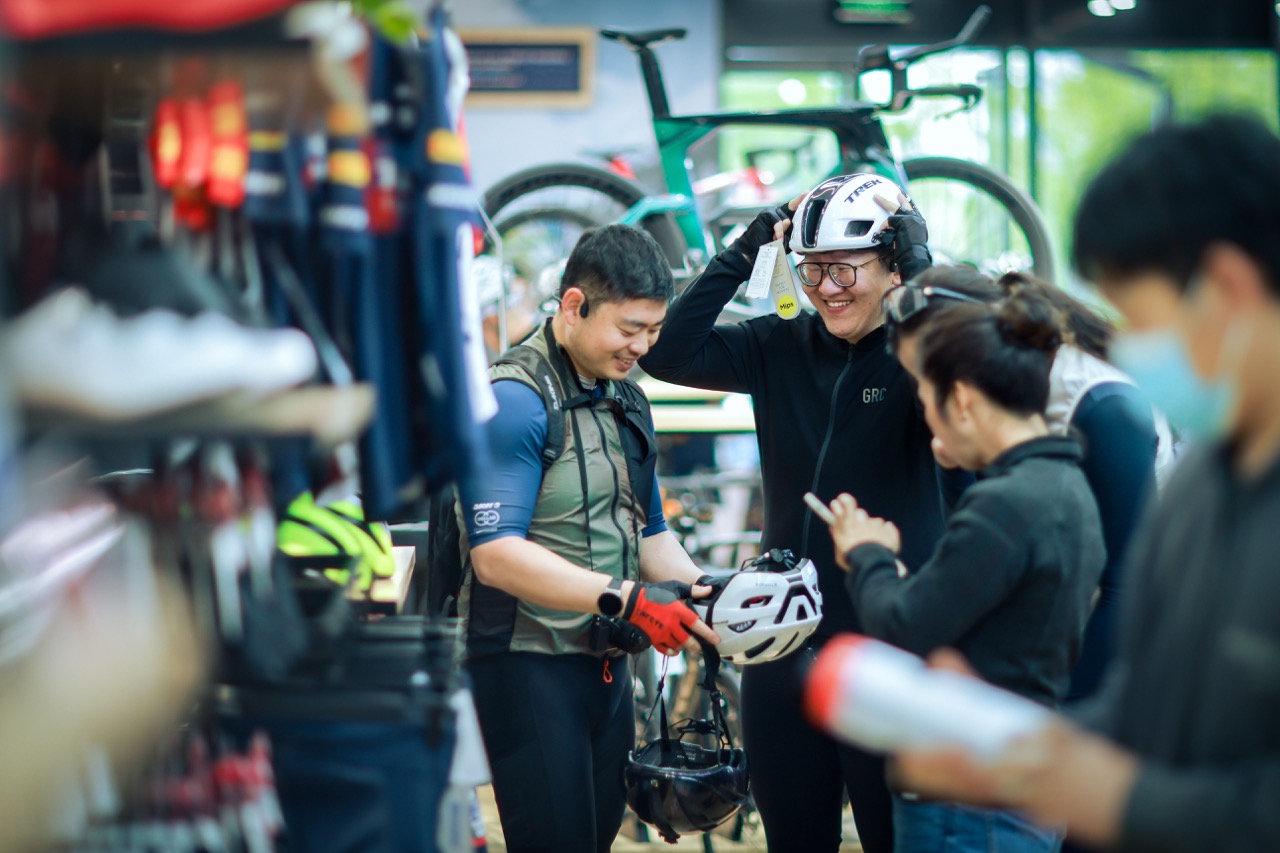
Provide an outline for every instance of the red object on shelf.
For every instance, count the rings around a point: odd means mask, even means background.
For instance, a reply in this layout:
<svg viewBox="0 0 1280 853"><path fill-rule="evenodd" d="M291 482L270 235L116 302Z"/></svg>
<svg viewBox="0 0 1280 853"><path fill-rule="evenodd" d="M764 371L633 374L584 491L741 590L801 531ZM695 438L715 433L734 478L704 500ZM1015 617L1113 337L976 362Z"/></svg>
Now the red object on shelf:
<svg viewBox="0 0 1280 853"><path fill-rule="evenodd" d="M182 142L178 165L178 184L189 189L201 187L207 179L211 156L212 142L212 130L208 106L202 99L192 97L181 100L178 105L178 118Z"/></svg>
<svg viewBox="0 0 1280 853"><path fill-rule="evenodd" d="M400 203L397 184L397 167L386 145L379 140L369 138L363 142L362 147L371 164L371 179L365 190L365 203L369 215L370 229L374 234L389 234L395 232L400 224Z"/></svg>
<svg viewBox="0 0 1280 853"><path fill-rule="evenodd" d="M225 207L238 207L243 201L245 194L244 180L248 169L248 132L243 90L238 82L229 80L215 84L209 91L208 102L212 135L212 146L208 171L208 198L213 204Z"/></svg>
<svg viewBox="0 0 1280 853"><path fill-rule="evenodd" d="M293 4L294 0L188 0L184 2L169 0L0 0L0 30L12 37L23 39L41 39L104 30L128 28L150 28L188 32L215 30L245 24L278 12Z"/></svg>
<svg viewBox="0 0 1280 853"><path fill-rule="evenodd" d="M165 189L172 189L178 181L182 142L177 103L171 98L166 98L158 102L155 113L152 140L152 155L156 181L159 186Z"/></svg>

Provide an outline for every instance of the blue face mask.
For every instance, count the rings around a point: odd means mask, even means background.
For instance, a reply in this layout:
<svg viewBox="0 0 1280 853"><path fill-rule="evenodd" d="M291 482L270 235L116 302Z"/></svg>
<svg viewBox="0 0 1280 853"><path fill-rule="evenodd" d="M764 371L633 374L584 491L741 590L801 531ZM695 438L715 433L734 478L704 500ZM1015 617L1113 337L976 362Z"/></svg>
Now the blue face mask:
<svg viewBox="0 0 1280 853"><path fill-rule="evenodd" d="M1230 381L1224 376L1208 381L1201 378L1192 365L1181 337L1171 330L1119 334L1110 349L1110 359L1116 367L1128 374L1146 394L1154 407L1163 413L1179 433L1191 440L1211 438L1222 433L1227 424L1234 400L1234 391Z"/></svg>

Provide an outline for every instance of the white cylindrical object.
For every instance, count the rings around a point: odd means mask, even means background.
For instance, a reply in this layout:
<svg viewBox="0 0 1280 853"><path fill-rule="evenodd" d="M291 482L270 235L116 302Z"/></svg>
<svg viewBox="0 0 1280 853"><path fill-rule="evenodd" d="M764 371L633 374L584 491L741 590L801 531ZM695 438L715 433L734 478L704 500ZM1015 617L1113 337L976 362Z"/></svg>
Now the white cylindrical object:
<svg viewBox="0 0 1280 853"><path fill-rule="evenodd" d="M839 739L876 751L915 750L956 746L980 760L993 760L1016 739L1033 733L1048 723L1052 712L1035 702L959 673L926 668L921 658L881 642L852 634L830 641L819 654L807 678L805 704L812 723Z"/></svg>

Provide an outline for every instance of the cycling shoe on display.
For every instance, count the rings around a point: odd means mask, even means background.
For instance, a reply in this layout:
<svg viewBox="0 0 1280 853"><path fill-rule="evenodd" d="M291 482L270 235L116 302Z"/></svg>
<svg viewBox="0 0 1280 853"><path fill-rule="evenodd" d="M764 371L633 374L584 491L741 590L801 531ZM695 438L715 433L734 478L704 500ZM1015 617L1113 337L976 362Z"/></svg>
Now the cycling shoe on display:
<svg viewBox="0 0 1280 853"><path fill-rule="evenodd" d="M91 301L84 291L69 287L50 296L10 324L0 350L10 367L17 398L31 408L56 410L108 422L140 418L238 392L263 397L305 382L316 372L317 356L309 337L295 329L251 329L210 311L188 320L168 310L153 310L125 320Z"/></svg>

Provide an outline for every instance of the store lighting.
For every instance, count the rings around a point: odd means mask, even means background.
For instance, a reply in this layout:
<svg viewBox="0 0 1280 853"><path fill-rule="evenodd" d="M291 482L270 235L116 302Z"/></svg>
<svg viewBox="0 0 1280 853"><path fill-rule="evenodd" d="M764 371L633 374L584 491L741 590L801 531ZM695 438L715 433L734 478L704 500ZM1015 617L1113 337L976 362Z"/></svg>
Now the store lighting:
<svg viewBox="0 0 1280 853"><path fill-rule="evenodd" d="M1094 15L1100 17L1110 17L1116 15L1116 9L1109 0L1089 0L1087 5L1090 12Z"/></svg>
<svg viewBox="0 0 1280 853"><path fill-rule="evenodd" d="M807 96L807 88L803 82L795 78L788 78L781 81L778 87L779 96L784 102L790 106L796 106L803 103Z"/></svg>
<svg viewBox="0 0 1280 853"><path fill-rule="evenodd" d="M1109 0L1111 6L1118 11L1126 11L1134 9L1137 5L1136 0Z"/></svg>

